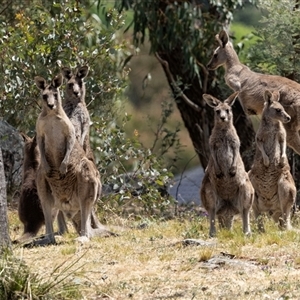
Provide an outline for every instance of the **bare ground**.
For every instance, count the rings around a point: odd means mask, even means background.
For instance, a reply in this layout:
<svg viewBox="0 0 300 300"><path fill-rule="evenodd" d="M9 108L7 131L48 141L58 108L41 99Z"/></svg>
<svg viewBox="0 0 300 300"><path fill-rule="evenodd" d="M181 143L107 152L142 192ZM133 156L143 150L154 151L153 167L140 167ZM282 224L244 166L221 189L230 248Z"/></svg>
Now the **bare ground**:
<svg viewBox="0 0 300 300"><path fill-rule="evenodd" d="M163 222L145 220L143 229L135 229L142 221L113 217L109 223L117 227L111 228L121 234L117 237L95 238L85 245L74 241L75 232L57 238L58 245L36 248L22 248L18 246L13 250L16 256L23 259L33 272L37 273L46 280L54 276L67 276L66 280L76 285L81 295L78 299L218 299L300 299L300 236L298 230L298 220L294 220L295 230L289 232L279 231L271 221L267 221L267 233L261 235L253 229L252 237L243 237L240 221L236 219L233 232L219 231L218 238L212 239L208 238L208 223L206 217L192 216L185 218L177 218ZM9 215L12 240L22 234L20 224L16 216L16 212L12 210ZM188 240L190 238L197 239L199 243Z"/></svg>

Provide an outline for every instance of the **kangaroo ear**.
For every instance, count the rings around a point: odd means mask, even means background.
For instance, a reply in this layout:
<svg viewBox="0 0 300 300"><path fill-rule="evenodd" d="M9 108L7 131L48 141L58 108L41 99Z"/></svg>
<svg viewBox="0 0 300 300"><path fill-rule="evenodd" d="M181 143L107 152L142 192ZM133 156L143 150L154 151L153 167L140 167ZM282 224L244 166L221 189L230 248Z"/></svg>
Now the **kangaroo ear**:
<svg viewBox="0 0 300 300"><path fill-rule="evenodd" d="M37 75L34 79L36 85L39 89L44 90L46 87L46 80L42 77L38 76Z"/></svg>
<svg viewBox="0 0 300 300"><path fill-rule="evenodd" d="M63 76L61 73L59 74L52 79L52 86L56 88L58 88L62 85L63 81Z"/></svg>
<svg viewBox="0 0 300 300"><path fill-rule="evenodd" d="M231 106L234 104L237 97L239 93L239 91L238 91L234 93L229 96L224 102Z"/></svg>
<svg viewBox="0 0 300 300"><path fill-rule="evenodd" d="M273 101L278 101L279 103L280 97L280 91L278 90L274 90L272 94L273 94Z"/></svg>
<svg viewBox="0 0 300 300"><path fill-rule="evenodd" d="M29 141L31 141L31 138L23 132L20 132L20 134L22 137L24 142Z"/></svg>
<svg viewBox="0 0 300 300"><path fill-rule="evenodd" d="M88 74L89 70L89 67L87 66L83 66L79 68L77 72L77 76L81 79L85 78Z"/></svg>
<svg viewBox="0 0 300 300"><path fill-rule="evenodd" d="M216 39L218 42L221 48L222 47L224 48L228 42L229 40L229 38L227 32L225 30L221 30L219 34L216 35Z"/></svg>
<svg viewBox="0 0 300 300"><path fill-rule="evenodd" d="M32 139L32 143L33 145L37 145L37 139L36 134Z"/></svg>
<svg viewBox="0 0 300 300"><path fill-rule="evenodd" d="M220 101L216 98L209 94L203 94L203 98L205 101L209 106L214 108L215 107L219 105Z"/></svg>
<svg viewBox="0 0 300 300"><path fill-rule="evenodd" d="M65 79L66 78L68 80L72 77L72 73L71 69L67 67L63 67L61 70L62 73Z"/></svg>
<svg viewBox="0 0 300 300"><path fill-rule="evenodd" d="M264 95L264 99L265 103L270 104L272 103L272 92L269 90L265 90Z"/></svg>

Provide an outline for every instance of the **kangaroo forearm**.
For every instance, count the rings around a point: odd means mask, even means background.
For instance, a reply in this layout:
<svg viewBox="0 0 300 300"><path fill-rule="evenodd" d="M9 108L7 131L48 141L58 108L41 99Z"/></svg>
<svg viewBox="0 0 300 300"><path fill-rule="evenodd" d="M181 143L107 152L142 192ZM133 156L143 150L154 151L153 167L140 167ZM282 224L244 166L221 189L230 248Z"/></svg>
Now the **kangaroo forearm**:
<svg viewBox="0 0 300 300"><path fill-rule="evenodd" d="M232 149L233 157L233 158L231 166L233 167L237 165L237 160L239 153L236 148Z"/></svg>
<svg viewBox="0 0 300 300"><path fill-rule="evenodd" d="M220 170L220 166L219 165L218 160L214 152L211 154L213 161L214 165L217 172Z"/></svg>
<svg viewBox="0 0 300 300"><path fill-rule="evenodd" d="M280 144L280 151L281 157L285 157L286 155L286 142L284 141L283 140Z"/></svg>
<svg viewBox="0 0 300 300"><path fill-rule="evenodd" d="M240 79L239 77L233 74L228 76L227 75L226 81L229 86L235 91L239 91L241 90L241 86Z"/></svg>

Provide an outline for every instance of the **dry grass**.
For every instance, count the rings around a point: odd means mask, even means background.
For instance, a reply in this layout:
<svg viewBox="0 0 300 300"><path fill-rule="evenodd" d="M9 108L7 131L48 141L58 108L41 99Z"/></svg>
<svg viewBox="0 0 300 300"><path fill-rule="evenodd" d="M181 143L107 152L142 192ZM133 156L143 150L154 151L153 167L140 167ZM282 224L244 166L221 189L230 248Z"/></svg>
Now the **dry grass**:
<svg viewBox="0 0 300 300"><path fill-rule="evenodd" d="M147 226L143 229L135 229L140 222L129 219L111 218L109 224L117 226L122 225L123 230L117 229L121 236L109 238L96 238L86 244L79 244L74 241L75 233L70 233L62 237L57 245L45 247L27 249L18 247L14 249L15 255L26 263L32 271L38 273L43 279L53 275L53 270L61 264L70 265L75 262L68 272L68 280L77 286L81 294L80 299L240 299L298 299L300 292L300 255L299 251L300 237L298 230L287 232L279 231L271 221L266 222L267 233L259 234L254 229L251 237L244 237L241 231L241 223L238 218L235 222L233 232L223 231L218 231L218 239L208 239L208 223L206 217L191 213L187 215L163 222L146 220ZM16 216L16 211L10 211L9 215L12 240L20 235L19 221ZM221 253L234 255L234 259L229 259L232 263L222 263L211 265L206 262L211 258ZM216 243L215 245L199 246L184 246L182 241L187 238L194 238ZM294 218L295 229L299 226L298 218Z"/></svg>

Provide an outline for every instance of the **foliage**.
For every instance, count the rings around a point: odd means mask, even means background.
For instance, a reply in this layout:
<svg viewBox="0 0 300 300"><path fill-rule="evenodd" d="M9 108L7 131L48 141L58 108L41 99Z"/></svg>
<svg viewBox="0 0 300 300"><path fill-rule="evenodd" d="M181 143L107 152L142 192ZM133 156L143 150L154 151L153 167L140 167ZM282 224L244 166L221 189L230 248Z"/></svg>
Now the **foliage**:
<svg viewBox="0 0 300 300"><path fill-rule="evenodd" d="M300 55L300 41L299 28L300 24L299 11L299 5L298 1L291 1L287 0L279 1L274 1L268 0L266 1L260 1L259 6L264 14L258 27L257 25L255 34L258 38L257 42L251 49L249 57L249 65L253 68L258 69L263 72L281 75L295 80L300 81Z"/></svg>
<svg viewBox="0 0 300 300"><path fill-rule="evenodd" d="M87 102L96 114L102 112L106 103L111 105L124 86L123 78L117 76L118 66L120 62L125 44L117 39L115 31L123 25L122 16L117 16L112 9L110 13L110 22L108 26L104 25L98 16L83 7L77 7L78 1L64 1L46 5L40 0L34 0L29 7L16 11L14 23L7 23L4 19L0 35L0 56L1 60L0 85L0 113L11 125L23 130L33 129L39 109L38 100L38 92L33 83L34 76L39 75L49 78L57 74L62 66L68 66L75 67L82 64L89 64L92 70L87 83L87 89L89 90Z"/></svg>
<svg viewBox="0 0 300 300"><path fill-rule="evenodd" d="M128 138L125 133L125 127L132 117L125 114L121 123L112 126L104 119L99 118L95 127L97 139L93 140L97 151L99 159L98 166L103 177L104 187L104 193L109 195L106 200L106 206L109 202L109 209L119 210L125 212L129 206L140 208L135 212L145 213L149 215L164 213L170 204L170 200L167 194L167 188L173 175L170 168L163 167L165 164L163 155L156 155L149 149L145 149L139 140L139 132L136 128L132 138ZM174 135L165 135L161 140L162 142L161 151L168 150L168 145L171 143L179 142L175 132Z"/></svg>
<svg viewBox="0 0 300 300"><path fill-rule="evenodd" d="M174 1L170 0L166 1L156 0L152 1L124 0L115 2L119 10L130 7L134 10L133 22L133 32L134 42L137 46L144 43L146 37L148 36L151 43L151 47L150 51L154 53L159 50L168 54L178 48L182 51L182 70L191 78L198 76L200 80L199 66L203 67L209 59L212 50L211 46L214 41L214 36L222 27L226 27L231 22L233 17L232 12L242 5L242 1L217 1L213 0L209 1ZM249 1L249 3L255 3L255 1Z"/></svg>
<svg viewBox="0 0 300 300"><path fill-rule="evenodd" d="M74 271L70 271L70 268L76 263L80 260L78 259L74 262L67 265L62 264L53 271L48 278L42 278L38 275L31 272L26 264L21 260L14 257L12 253L8 251L0 258L0 272L1 276L0 289L0 299L46 299L81 299L81 294L76 285L70 281L71 277L74 275Z"/></svg>
<svg viewBox="0 0 300 300"><path fill-rule="evenodd" d="M34 129L36 118L40 110L38 90L33 83L33 79L37 74L49 79L59 72L62 66L69 66L74 67L85 64L89 65L91 70L86 81L87 97L86 101L92 118L91 135L92 144L97 150L95 154L103 182L118 186L123 175L134 171L134 179L138 185L143 187L144 197L138 196L145 206L155 206L155 202L165 203L158 190L168 182L172 174L164 168L163 153L159 153L159 158L151 151L143 147L138 140L138 136L127 137L124 130L125 123L130 122L130 116L125 116L123 122L119 123L119 116L125 114L122 110L123 94L126 84L128 70L123 68L126 58L128 45L118 32L124 24L124 17L112 7L106 7L105 11L98 9L87 1L80 5L78 1L45 2L42 0L32 0L30 7L22 6L13 6L15 10L13 22L6 22L4 17L2 22L5 26L0 31L0 58L2 62L0 76L0 114L12 125L26 132L30 131L34 133ZM169 151L172 145L176 143L177 128L173 134L170 130L162 140L162 151ZM126 191L120 188L114 190L119 198L119 204L123 203L125 192L132 193L136 188L128 185ZM163 124L168 120L164 119Z"/></svg>

